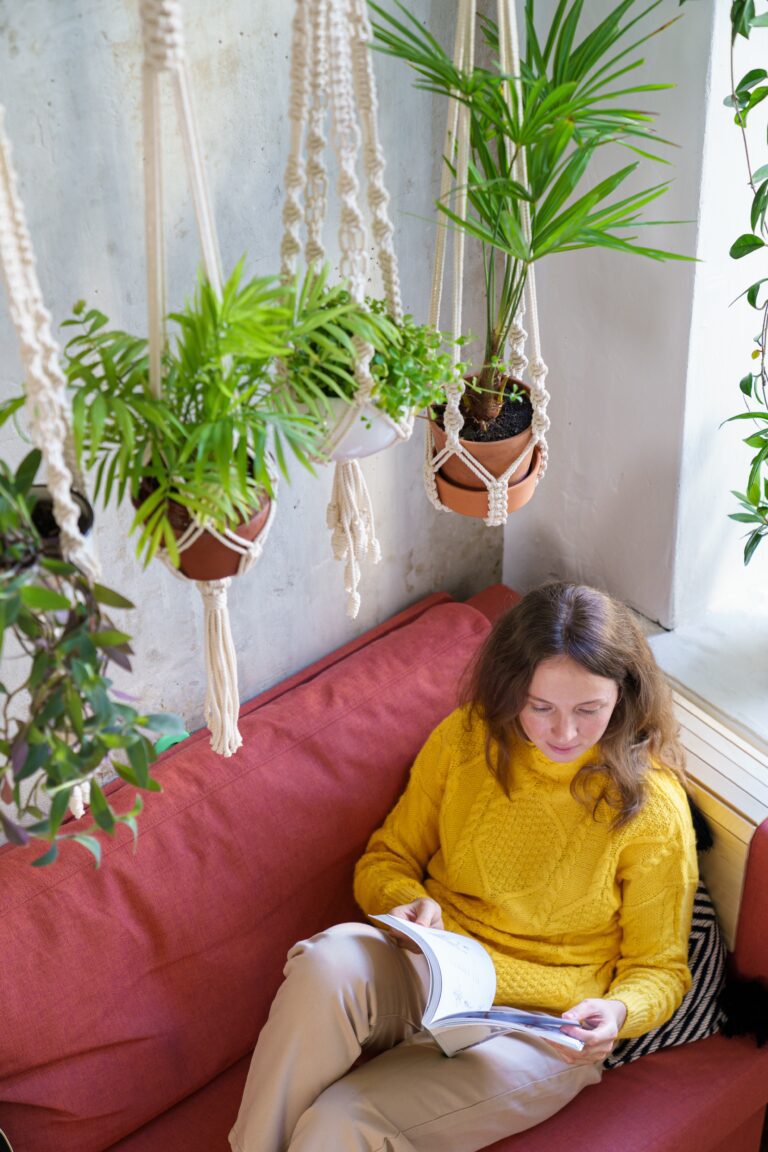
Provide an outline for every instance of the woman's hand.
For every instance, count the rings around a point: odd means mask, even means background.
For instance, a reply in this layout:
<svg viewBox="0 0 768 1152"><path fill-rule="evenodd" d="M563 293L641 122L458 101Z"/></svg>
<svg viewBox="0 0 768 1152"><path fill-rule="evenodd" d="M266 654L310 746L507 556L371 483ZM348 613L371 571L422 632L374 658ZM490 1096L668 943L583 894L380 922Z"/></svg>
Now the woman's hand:
<svg viewBox="0 0 768 1152"><path fill-rule="evenodd" d="M620 1000L600 999L586 999L564 1013L562 1018L576 1022L562 1031L583 1041L585 1047L579 1052L556 1046L558 1053L564 1061L570 1064L594 1063L605 1059L612 1050L619 1031L623 1025L627 1014L626 1006Z"/></svg>
<svg viewBox="0 0 768 1152"><path fill-rule="evenodd" d="M426 897L417 899L408 904L397 906L390 910L389 915L409 922L436 929L444 929L440 905L431 898ZM398 933L394 930L390 930L392 935L400 946L410 951L416 952L420 951L414 943L407 937Z"/></svg>

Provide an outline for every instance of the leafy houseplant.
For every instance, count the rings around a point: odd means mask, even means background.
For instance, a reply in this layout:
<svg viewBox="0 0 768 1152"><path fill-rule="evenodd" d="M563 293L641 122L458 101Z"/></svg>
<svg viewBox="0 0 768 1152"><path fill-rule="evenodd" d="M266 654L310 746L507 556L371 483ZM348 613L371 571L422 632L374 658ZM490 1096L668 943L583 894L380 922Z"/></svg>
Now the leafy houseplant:
<svg viewBox="0 0 768 1152"><path fill-rule="evenodd" d="M731 519L748 525L743 562L748 564L756 549L768 534L768 373L766 366L768 327L768 298L759 301L760 290L768 277L762 277L754 282L741 294L759 315L759 329L752 354L756 369L741 377L739 385L748 409L733 416L731 420L750 420L758 424L758 430L745 438L744 442L754 451L744 492L734 492L743 510L731 514ZM742 135L752 199L749 230L735 240L730 250L731 258L738 259L765 248L768 235L766 216L768 209L768 163L754 169L750 151L750 140L747 132L749 115L768 95L768 71L762 68L750 69L737 83L735 79L734 52L738 35L748 39L753 28L768 27L768 12L756 14L753 0L733 0L731 8L731 65L732 91L724 103L734 109L734 120Z"/></svg>
<svg viewBox="0 0 768 1152"><path fill-rule="evenodd" d="M99 311L76 305L74 318L64 323L80 330L67 344L68 378L73 394L73 420L76 448L84 466L95 469L94 491L107 502L114 491L119 503L128 494L136 507L137 552L147 564L162 546L174 564L180 564L176 538L193 519L220 531L249 519L273 495L267 448L268 433L272 431L277 462L285 474L289 450L306 467L320 440L322 423L317 400L319 386L310 371L285 388L274 366L292 353L289 334L299 342L311 333L322 338L322 325L333 325L349 305L332 291L322 294L327 307L320 309L312 295L317 285L283 285L262 277L242 283L242 265L238 265L219 297L205 280L201 280L193 299L169 318L178 326L175 341L164 353L161 395L155 397L149 386L147 341L107 327L107 318ZM303 311L298 325L293 319L298 306Z"/></svg>
<svg viewBox="0 0 768 1152"><path fill-rule="evenodd" d="M372 404L397 422L410 412L432 407L442 399L445 382L456 370L446 346L454 341L427 324L418 324L409 313L398 324L388 312L386 301L367 297L365 310L355 308L337 318L332 329L318 333L299 343L287 361L289 382L301 381L305 387L307 377L318 379L322 395L318 400L338 398L350 403L354 401L358 385L354 373L349 370L355 359L354 338L359 335L374 348L369 369L373 380ZM342 299L352 303L348 293L341 288Z"/></svg>
<svg viewBox="0 0 768 1152"><path fill-rule="evenodd" d="M625 104L625 100L670 86L665 84L638 84L626 77L644 62L632 55L658 28L637 37L636 25L663 1L658 0L622 23L635 6L635 0L622 0L592 31L579 38L583 0L559 0L545 36L536 31L534 0L525 0L526 50L520 77L522 100L497 66L458 69L443 48L399 2L402 20L372 3L381 20L373 26L380 51L407 61L418 74L417 88L457 98L469 111L468 214L463 221L444 202L437 205L447 220L481 245L485 277L486 329L483 359L474 385L461 398L467 439L497 439L497 424L510 404L524 399L506 373L504 354L509 332L519 308L530 265L546 256L587 247L599 247L660 260L683 257L638 243L625 230L640 227L643 208L663 194L668 181L632 193L622 190L641 160L620 167L603 179L589 185L590 164L600 149L617 144L643 158L660 159L647 149L660 142L651 129L653 114ZM498 54L498 29L491 19L482 20L482 29L490 52ZM515 160L523 149L528 173L524 183L515 176ZM524 228L524 205L530 214L530 239Z"/></svg>
<svg viewBox="0 0 768 1152"><path fill-rule="evenodd" d="M287 476L289 453L311 470L312 460L321 457L330 417L330 396L349 402L355 395L355 340L372 344L378 399L386 411L429 401L434 394L434 377L446 369L428 334L407 321L399 327L375 305L370 311L354 302L344 285L328 286L326 271L312 271L289 285L263 277L243 283L241 263L226 283L220 300L207 281L201 279L193 300L169 318L178 326L175 342L164 354L161 396L150 391L146 341L108 327L105 315L80 303L66 325L80 329L66 346L76 448L83 465L95 471L94 492L107 502L114 492L119 503L128 495L136 507L137 552L147 564L162 546L176 566L181 562L176 539L193 519L220 532L263 512L274 490L267 446L271 430L278 466ZM408 383L399 372L407 352L421 350L422 374L411 372Z"/></svg>
<svg viewBox="0 0 768 1152"><path fill-rule="evenodd" d="M60 841L71 839L86 847L99 863L101 842L89 832L60 832L75 787L89 786L91 811L96 825L111 835L120 823L137 832L136 818L143 806L139 794L129 812L114 812L94 774L107 762L119 776L141 790L159 791L148 770L157 756L149 734L181 731L181 721L166 715L143 715L112 693L107 671L111 662L130 671L129 637L112 625L103 607L131 608L130 602L101 584L90 585L80 569L52 554L51 535L44 542L35 525L35 500L31 486L41 458L37 449L27 456L14 473L0 460L0 653L10 640L14 651L6 658L9 672L17 671L16 684L0 684L0 750L5 766L0 776L0 798L15 809L16 820L0 811L0 822L9 841L20 846L41 839L50 847L34 864L43 865L55 860ZM43 796L51 802L49 812L42 811Z"/></svg>

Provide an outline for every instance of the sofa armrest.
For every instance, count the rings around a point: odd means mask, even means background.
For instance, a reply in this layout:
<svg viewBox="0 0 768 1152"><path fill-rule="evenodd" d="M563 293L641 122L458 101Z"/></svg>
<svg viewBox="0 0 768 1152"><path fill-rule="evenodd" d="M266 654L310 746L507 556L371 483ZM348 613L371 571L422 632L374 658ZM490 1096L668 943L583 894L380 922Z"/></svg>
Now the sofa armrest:
<svg viewBox="0 0 768 1152"><path fill-rule="evenodd" d="M734 952L735 965L738 976L744 979L758 979L768 983L768 818L756 830L750 844Z"/></svg>

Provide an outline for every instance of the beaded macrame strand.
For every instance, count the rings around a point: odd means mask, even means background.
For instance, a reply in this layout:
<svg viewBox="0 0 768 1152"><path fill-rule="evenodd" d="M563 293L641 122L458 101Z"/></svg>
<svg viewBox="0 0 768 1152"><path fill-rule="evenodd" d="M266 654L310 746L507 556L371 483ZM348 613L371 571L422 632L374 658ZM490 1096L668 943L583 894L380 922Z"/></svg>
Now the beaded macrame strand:
<svg viewBox="0 0 768 1152"><path fill-rule="evenodd" d="M326 115L330 107L338 169L340 269L356 302L364 302L368 269L368 237L359 201L358 160L362 147L374 246L383 282L388 311L398 323L403 315L392 225L387 210L388 198L383 179L385 164L377 128L377 98L369 47L371 32L364 0L296 0L293 28L290 106L291 139L285 179L284 232L281 250L282 276L293 278L302 249L301 228L306 227L304 254L307 265L318 267L325 258L323 232L328 200L328 179L324 161ZM360 561L370 552L375 564L380 558L371 502L359 460L337 461L327 519L335 558L345 562L344 579L348 615L355 619L359 610ZM329 457L365 411L371 412L374 382L369 369L372 350L369 344L355 340L357 394L325 441L324 454ZM399 438L408 439L414 426L412 412L398 422L376 407L375 417L388 423Z"/></svg>
<svg viewBox="0 0 768 1152"><path fill-rule="evenodd" d="M42 454L46 483L52 499L54 518L59 528L61 552L64 558L74 564L93 582L100 574L100 565L91 544L84 539L78 527L79 509L71 495L73 483L80 492L85 492L83 480L77 469L71 425L71 415L58 347L52 335L50 314L45 307L37 275L36 262L12 159L12 150L4 128L4 109L0 105L0 264L6 285L11 318L18 335L25 378L26 407L31 438ZM86 781L71 790L69 806L76 819L81 816L89 799L90 784Z"/></svg>
<svg viewBox="0 0 768 1152"><path fill-rule="evenodd" d="M73 483L82 491L84 487L76 466L66 385L60 362L59 350L51 332L51 317L44 304L37 274L34 253L12 161L11 147L4 128L4 109L0 105L0 263L7 289L11 318L19 339L25 378L26 405L32 441L42 452L46 482L52 498L54 517L59 528L62 554L94 581L100 573L98 561L78 530L79 509L71 495Z"/></svg>
<svg viewBox="0 0 768 1152"><path fill-rule="evenodd" d="M191 85L184 47L182 14L180 0L142 0L141 11L144 52L143 84L145 203L149 330L150 386L156 396L162 393L162 357L165 344L165 249L163 228L162 155L162 127L160 107L160 74L169 73L175 98L179 130L182 140L206 275L214 291L221 295L222 278L219 249L194 113ZM243 742L237 727L239 704L236 657L230 628L227 594L232 579L195 581L204 603L204 643L207 678L205 717L211 733L211 748L224 756L231 756ZM180 553L188 549L206 530L222 544L240 555L238 576L249 570L260 556L274 517L276 502L273 497L266 525L252 543L230 531L219 532L195 520L176 543ZM160 556L176 577L187 578L173 567L165 554Z"/></svg>
<svg viewBox="0 0 768 1152"><path fill-rule="evenodd" d="M537 484L546 470L548 454L546 435L550 423L546 411L549 395L545 386L548 369L541 356L534 270L532 263L527 269L524 302L510 329L508 362L514 374L522 379L527 369L533 414L531 440L523 451L497 479L468 450L460 439L464 420L459 406L465 385L455 378L446 388L446 405L443 418L447 442L437 453L429 422L426 427L424 477L428 498L436 508L446 510L440 501L435 475L450 456L458 456L488 489L488 513L484 522L488 527L503 525L508 517L508 484L513 473L537 448L541 455ZM469 109L456 99L450 99L449 106L440 194L442 204L453 194L453 210L462 221L466 218L469 150ZM514 0L498 0L499 55L502 73L513 78L518 100L522 100L519 48ZM457 68L470 70L473 66L476 13L476 0L459 0L454 59ZM462 329L462 301L464 258L464 231L459 227L454 230L452 331L458 335ZM429 320L433 326L438 327L445 267L447 227L438 223L435 260ZM525 186L527 178L525 153L522 148L517 151L513 169L516 180ZM524 235L530 241L530 214L527 202L522 201L521 210ZM525 353L528 334L522 324L526 311L530 331L531 361ZM455 156L455 179L447 161ZM460 351L454 346L454 362L458 363Z"/></svg>

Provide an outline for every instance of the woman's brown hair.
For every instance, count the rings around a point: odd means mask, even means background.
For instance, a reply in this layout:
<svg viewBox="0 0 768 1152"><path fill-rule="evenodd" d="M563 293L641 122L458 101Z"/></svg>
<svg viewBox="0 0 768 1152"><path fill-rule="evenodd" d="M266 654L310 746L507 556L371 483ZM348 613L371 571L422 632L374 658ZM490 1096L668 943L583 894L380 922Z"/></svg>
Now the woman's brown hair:
<svg viewBox="0 0 768 1152"><path fill-rule="evenodd" d="M595 675L611 679L619 686L619 697L599 746L599 757L579 770L571 785L573 796L596 812L602 801L615 811L614 824L621 825L639 810L644 800L646 776L653 758L684 782L683 753L677 738L671 692L639 626L628 608L605 593L584 585L556 581L535 589L497 621L468 674L464 694L470 713L481 717L487 725L486 750L487 764L508 794L514 771L510 755L510 736L528 740L518 721L537 665L548 658L567 656Z"/></svg>

